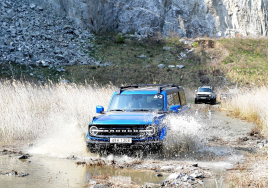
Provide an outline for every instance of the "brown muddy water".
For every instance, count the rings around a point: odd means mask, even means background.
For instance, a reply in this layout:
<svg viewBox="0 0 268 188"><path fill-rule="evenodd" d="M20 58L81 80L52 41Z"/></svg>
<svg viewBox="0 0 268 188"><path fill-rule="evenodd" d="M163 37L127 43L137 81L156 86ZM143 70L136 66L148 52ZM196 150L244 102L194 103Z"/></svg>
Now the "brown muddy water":
<svg viewBox="0 0 268 188"><path fill-rule="evenodd" d="M107 157L100 157L87 152L83 145L85 151L76 153L69 153L69 156L65 156L57 155L56 150L61 151L62 148L54 147L58 143L53 143L53 150L44 151L43 145L24 149L21 152L30 154L29 159L18 159L19 153L11 153L0 152L0 187L25 187L29 188L36 187L98 187L104 186L105 187L117 186L127 187L132 186L143 187L146 185L149 187L159 187L169 176L175 172L179 172L190 175L192 173L197 171L203 174L205 178L195 180L199 183L192 184L193 187L226 187L224 181L226 170L234 167L236 163L245 160L245 155L249 152L254 152L256 138L251 138L247 134L254 128L254 124L229 117L226 113L216 110L216 105L212 108L208 105L192 105L192 115L183 120L175 118L170 120L171 127L179 136L170 135L169 141L167 144L169 147L164 155L150 154L142 159L138 159L133 156L110 155ZM11 175L11 171L15 171L19 174L22 173L30 175L23 177L18 177L18 175ZM13 150L7 146L1 146L2 149ZM176 126L179 121L181 126ZM46 147L51 148L48 144ZM79 141L79 144L84 143Z"/></svg>
<svg viewBox="0 0 268 188"><path fill-rule="evenodd" d="M147 170L116 169L111 167L87 166L86 164L78 165L76 160L64 159L53 158L45 156L35 156L25 160L18 160L18 158L14 156L12 157L6 156L0 156L0 172L10 172L15 169L19 173L28 173L29 175L25 177L18 177L10 175L4 175L0 176L0 187L12 188L15 187L25 187L29 188L44 187L81 187L88 186L97 182L101 179L107 179L111 181L115 181L119 182L123 184L136 184L142 186L145 182L154 185L161 183L168 175L168 173L163 173L163 176L159 177L156 176L156 172Z"/></svg>

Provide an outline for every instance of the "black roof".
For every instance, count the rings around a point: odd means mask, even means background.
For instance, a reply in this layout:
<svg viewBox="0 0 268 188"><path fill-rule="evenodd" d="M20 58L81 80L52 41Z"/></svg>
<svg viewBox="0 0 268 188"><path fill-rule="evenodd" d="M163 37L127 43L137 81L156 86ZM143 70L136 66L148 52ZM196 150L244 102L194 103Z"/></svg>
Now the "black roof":
<svg viewBox="0 0 268 188"><path fill-rule="evenodd" d="M119 88L118 93L116 94L121 94L122 91L130 89L144 88L149 87L156 87L153 89L157 89L157 93L160 94L162 90L165 90L169 95L169 93L173 93L179 90L179 89L183 89L182 87L177 85L171 84L138 84L136 85L131 85L120 87Z"/></svg>

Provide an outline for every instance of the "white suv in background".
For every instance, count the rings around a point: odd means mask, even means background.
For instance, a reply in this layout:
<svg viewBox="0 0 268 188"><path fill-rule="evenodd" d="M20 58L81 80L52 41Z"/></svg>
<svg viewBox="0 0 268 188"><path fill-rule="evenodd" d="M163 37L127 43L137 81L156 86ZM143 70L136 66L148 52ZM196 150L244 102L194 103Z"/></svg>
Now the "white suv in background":
<svg viewBox="0 0 268 188"><path fill-rule="evenodd" d="M213 92L213 87L211 86L202 86L197 89L199 90L196 90L195 103L196 104L200 102L205 102L203 103L210 102L208 103L215 104L216 102L216 94L214 90Z"/></svg>

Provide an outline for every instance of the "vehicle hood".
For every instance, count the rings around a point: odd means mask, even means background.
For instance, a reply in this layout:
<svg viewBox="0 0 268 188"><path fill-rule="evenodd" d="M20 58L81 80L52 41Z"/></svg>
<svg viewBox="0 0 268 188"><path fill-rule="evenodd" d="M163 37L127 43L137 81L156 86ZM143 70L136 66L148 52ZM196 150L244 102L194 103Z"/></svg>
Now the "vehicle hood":
<svg viewBox="0 0 268 188"><path fill-rule="evenodd" d="M198 92L195 94L205 94L208 95L213 93L211 92Z"/></svg>
<svg viewBox="0 0 268 188"><path fill-rule="evenodd" d="M155 117L158 118L162 116L164 116L164 114L151 113L129 112L110 112L108 113L107 113L97 117L93 120L93 124L125 124L123 125L132 124L152 124L153 121Z"/></svg>

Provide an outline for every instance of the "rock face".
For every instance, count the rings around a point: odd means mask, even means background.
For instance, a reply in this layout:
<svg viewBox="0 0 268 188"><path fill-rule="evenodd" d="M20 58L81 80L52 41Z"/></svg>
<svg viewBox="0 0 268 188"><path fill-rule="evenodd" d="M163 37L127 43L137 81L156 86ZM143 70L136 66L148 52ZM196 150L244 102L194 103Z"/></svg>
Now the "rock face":
<svg viewBox="0 0 268 188"><path fill-rule="evenodd" d="M94 50L95 46L90 42L94 40L94 35L89 32L92 31L98 33L109 31L128 33L135 33L135 36L143 36L150 35L160 32L165 35L177 34L181 37L214 36L234 36L238 33L242 35L264 36L268 36L268 0L257 0L253 2L252 0L11 0L0 0L0 63L15 63L33 66L41 66L48 67L52 66L89 64L103 66L108 66L111 64L101 64L91 57L90 52ZM182 59L186 54L181 54Z"/></svg>
<svg viewBox="0 0 268 188"><path fill-rule="evenodd" d="M89 42L95 37L87 31L77 27L73 19L70 19L54 10L49 9L38 3L28 0L15 0L11 1L5 0L0 0L0 63L15 63L33 66L42 66L46 67L49 66L68 65L91 64L95 64L95 59L90 57L89 53L95 46Z"/></svg>
<svg viewBox="0 0 268 188"><path fill-rule="evenodd" d="M142 35L160 32L166 35L176 33L183 37L212 36L234 36L239 33L244 36L248 35L257 36L267 36L268 24L268 1L266 0L179 0L86 0L32 0L42 4L47 7L54 7L61 14L65 13L74 19L78 25L86 27L97 33L109 31L124 32L122 33L132 32L136 32Z"/></svg>

